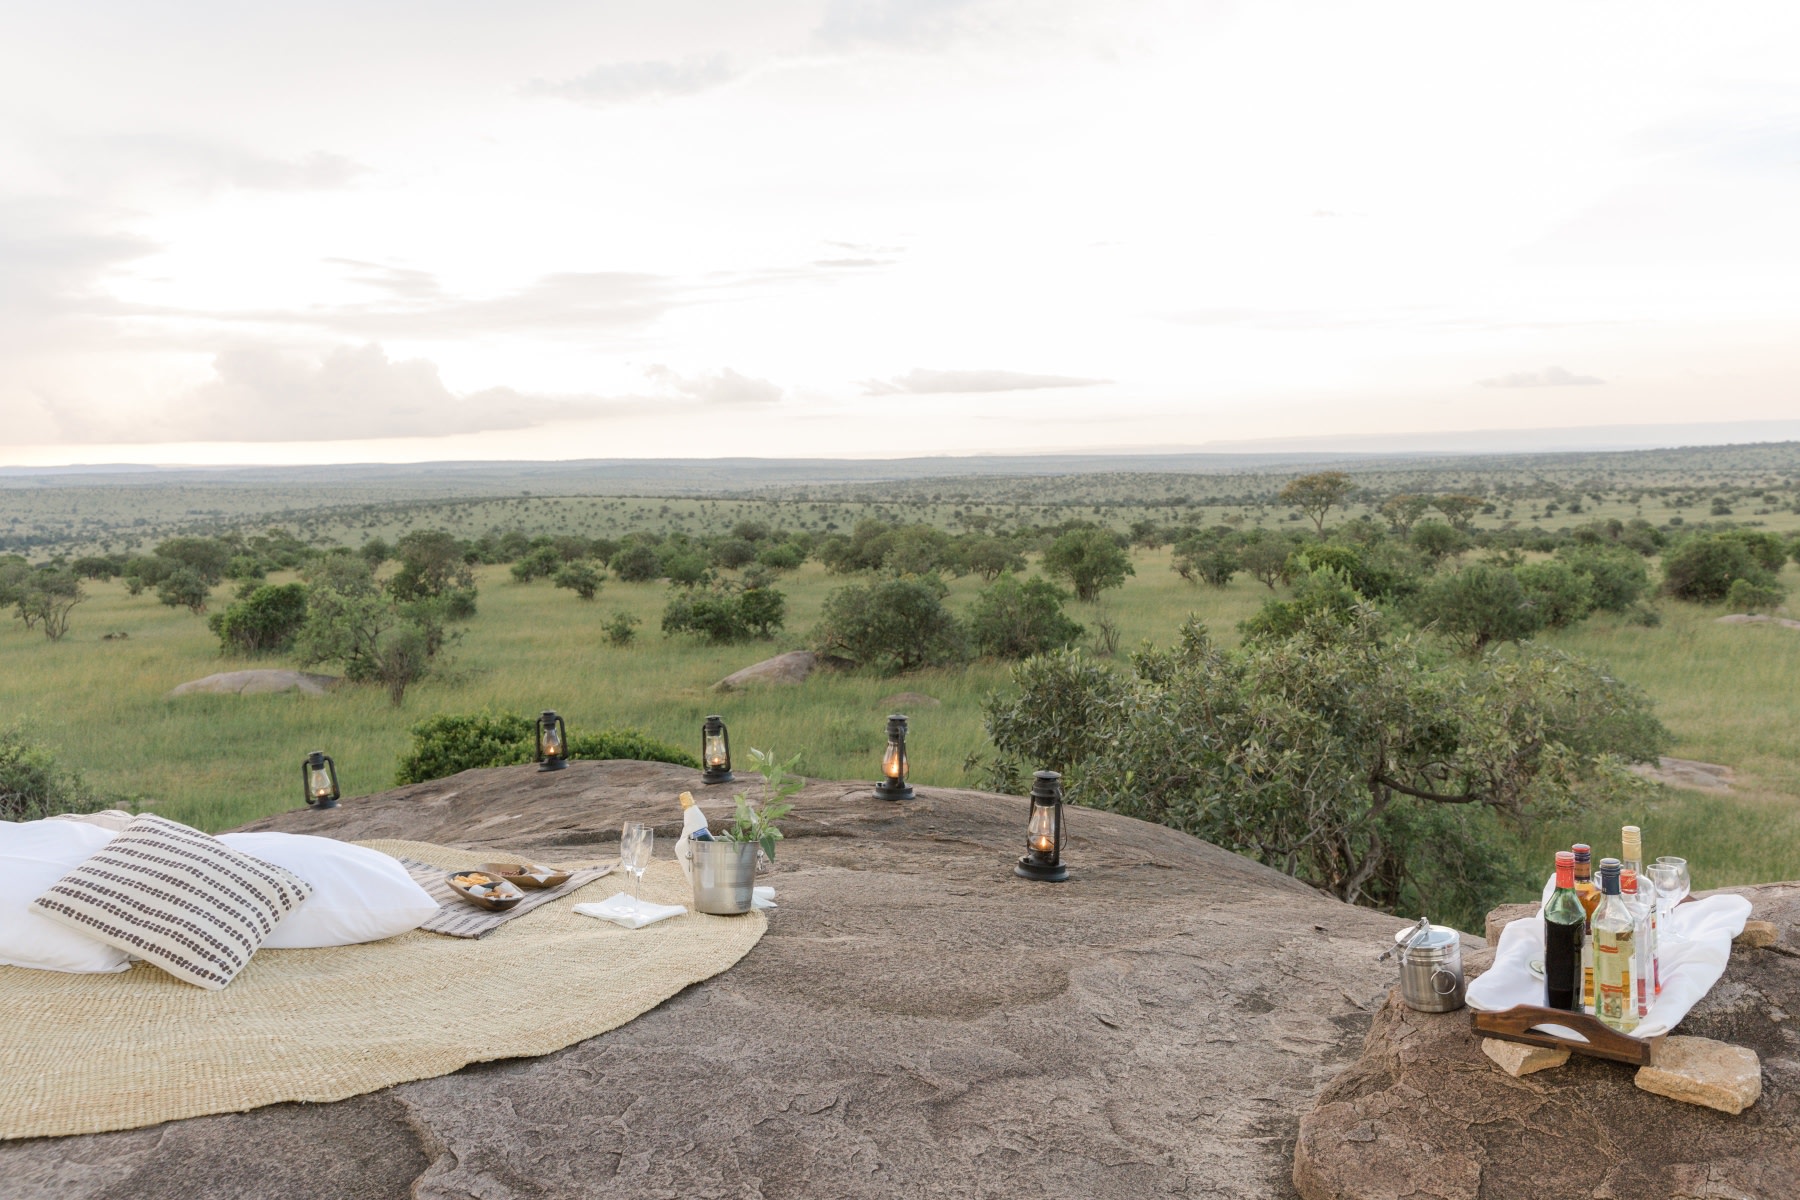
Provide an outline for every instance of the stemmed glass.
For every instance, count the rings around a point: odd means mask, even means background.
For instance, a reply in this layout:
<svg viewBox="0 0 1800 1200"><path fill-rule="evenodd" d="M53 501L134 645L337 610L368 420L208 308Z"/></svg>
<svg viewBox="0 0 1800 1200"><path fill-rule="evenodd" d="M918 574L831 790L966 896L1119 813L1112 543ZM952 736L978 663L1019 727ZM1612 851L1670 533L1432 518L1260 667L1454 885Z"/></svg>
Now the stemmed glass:
<svg viewBox="0 0 1800 1200"><path fill-rule="evenodd" d="M621 865L633 878L633 888L631 906L634 912L638 909L642 878L651 858L654 844L654 828L641 822L626 822L622 830L620 857Z"/></svg>
<svg viewBox="0 0 1800 1200"><path fill-rule="evenodd" d="M1656 888L1658 904L1663 905L1663 914L1659 921L1659 935L1669 941L1684 941L1688 940L1680 931L1674 917L1677 905L1688 895L1691 888L1690 873L1685 859L1673 856L1661 856L1647 869Z"/></svg>

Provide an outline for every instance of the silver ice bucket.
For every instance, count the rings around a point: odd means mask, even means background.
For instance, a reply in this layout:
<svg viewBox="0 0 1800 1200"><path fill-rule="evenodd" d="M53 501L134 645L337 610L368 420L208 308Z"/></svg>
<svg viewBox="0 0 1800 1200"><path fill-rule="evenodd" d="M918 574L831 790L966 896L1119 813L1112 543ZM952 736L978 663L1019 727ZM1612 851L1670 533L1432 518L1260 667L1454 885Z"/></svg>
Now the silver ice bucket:
<svg viewBox="0 0 1800 1200"><path fill-rule="evenodd" d="M1466 984L1462 966L1460 936L1456 930L1449 927L1429 924L1422 919L1420 923L1401 930L1395 934L1395 948L1399 961L1402 998L1409 1007L1423 1012L1449 1012L1463 1007Z"/></svg>
<svg viewBox="0 0 1800 1200"><path fill-rule="evenodd" d="M719 840L690 840L692 855L692 887L694 907L697 912L719 915L736 915L751 911L758 849L756 842L738 842Z"/></svg>

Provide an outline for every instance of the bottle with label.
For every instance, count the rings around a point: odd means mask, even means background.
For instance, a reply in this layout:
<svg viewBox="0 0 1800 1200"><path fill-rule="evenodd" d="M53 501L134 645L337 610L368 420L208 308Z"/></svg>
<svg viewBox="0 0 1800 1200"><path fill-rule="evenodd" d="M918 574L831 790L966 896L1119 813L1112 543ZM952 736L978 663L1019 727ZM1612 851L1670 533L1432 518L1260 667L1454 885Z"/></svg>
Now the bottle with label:
<svg viewBox="0 0 1800 1200"><path fill-rule="evenodd" d="M1546 1007L1563 1011L1582 1012L1582 954L1587 914L1574 891L1574 856L1569 850L1556 853L1556 889L1544 907Z"/></svg>
<svg viewBox="0 0 1800 1200"><path fill-rule="evenodd" d="M690 840L703 841L712 840L706 816L689 791L680 793L679 799L683 814L682 834L676 841L675 850L676 856L685 874L692 879Z"/></svg>
<svg viewBox="0 0 1800 1200"><path fill-rule="evenodd" d="M1592 916L1601 902L1601 894L1591 879L1591 848L1586 844L1577 843L1572 848L1574 871L1574 889L1586 915L1582 948L1583 985L1582 992L1582 1011L1593 1013L1595 1008Z"/></svg>
<svg viewBox="0 0 1800 1200"><path fill-rule="evenodd" d="M1628 825L1621 829L1622 855L1622 869L1635 872L1638 894L1649 911L1648 924L1639 953L1644 989L1651 1000L1661 991L1660 964L1659 920L1656 890L1653 882L1644 870L1641 843L1641 832L1638 826Z"/></svg>
<svg viewBox="0 0 1800 1200"><path fill-rule="evenodd" d="M1639 1018L1646 1016L1655 998L1649 984L1649 962L1651 947L1651 911L1640 892L1640 881L1635 871L1629 866L1622 866L1620 873L1620 887L1621 897L1632 914L1634 922L1635 951L1632 972L1635 1010Z"/></svg>
<svg viewBox="0 0 1800 1200"><path fill-rule="evenodd" d="M1620 861L1606 857L1600 864L1600 885L1602 898L1591 919L1594 940L1593 951L1597 1017L1609 1027L1628 1033L1635 1029L1638 1019L1632 969L1636 946L1634 916L1624 902L1620 890Z"/></svg>

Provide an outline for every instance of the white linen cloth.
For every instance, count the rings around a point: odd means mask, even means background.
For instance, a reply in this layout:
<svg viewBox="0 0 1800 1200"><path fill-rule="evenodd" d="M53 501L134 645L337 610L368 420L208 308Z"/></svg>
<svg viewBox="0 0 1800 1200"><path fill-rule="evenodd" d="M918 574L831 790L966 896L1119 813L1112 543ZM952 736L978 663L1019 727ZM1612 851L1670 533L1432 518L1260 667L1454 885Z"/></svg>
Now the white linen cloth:
<svg viewBox="0 0 1800 1200"><path fill-rule="evenodd" d="M1732 940L1741 932L1753 906L1739 895L1717 895L1677 905L1671 920L1686 941L1674 941L1665 933L1660 943L1659 963L1663 989L1631 1035L1644 1039L1672 1031L1720 978L1730 957ZM1481 1011L1501 1011L1520 1005L1543 1006L1545 981L1531 973L1530 962L1544 959L1544 925L1541 906L1537 915L1510 922L1502 931L1492 967L1469 984L1465 997L1469 1007ZM1558 1036L1587 1040L1566 1027L1547 1024L1539 1027Z"/></svg>
<svg viewBox="0 0 1800 1200"><path fill-rule="evenodd" d="M777 907L775 900L775 889L771 886L757 886L753 888L752 903L752 909L773 909Z"/></svg>
<svg viewBox="0 0 1800 1200"><path fill-rule="evenodd" d="M639 929L659 921L686 914L689 909L679 905L660 905L641 900L635 903L627 893L619 892L603 901L573 905L573 911L579 914L608 921L628 929Z"/></svg>

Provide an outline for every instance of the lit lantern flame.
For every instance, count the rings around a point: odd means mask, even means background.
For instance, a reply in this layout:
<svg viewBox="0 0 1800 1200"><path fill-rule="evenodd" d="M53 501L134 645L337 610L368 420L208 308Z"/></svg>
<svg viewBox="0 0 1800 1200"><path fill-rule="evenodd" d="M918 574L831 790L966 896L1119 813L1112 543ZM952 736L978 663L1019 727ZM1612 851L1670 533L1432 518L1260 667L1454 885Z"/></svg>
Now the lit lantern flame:
<svg viewBox="0 0 1800 1200"><path fill-rule="evenodd" d="M316 799L325 799L330 797L332 789L330 776L323 767L313 769L310 773L310 784L312 793Z"/></svg>
<svg viewBox="0 0 1800 1200"><path fill-rule="evenodd" d="M897 781L904 777L907 765L904 747L896 742L890 742L885 751L883 762L883 771L888 780Z"/></svg>

